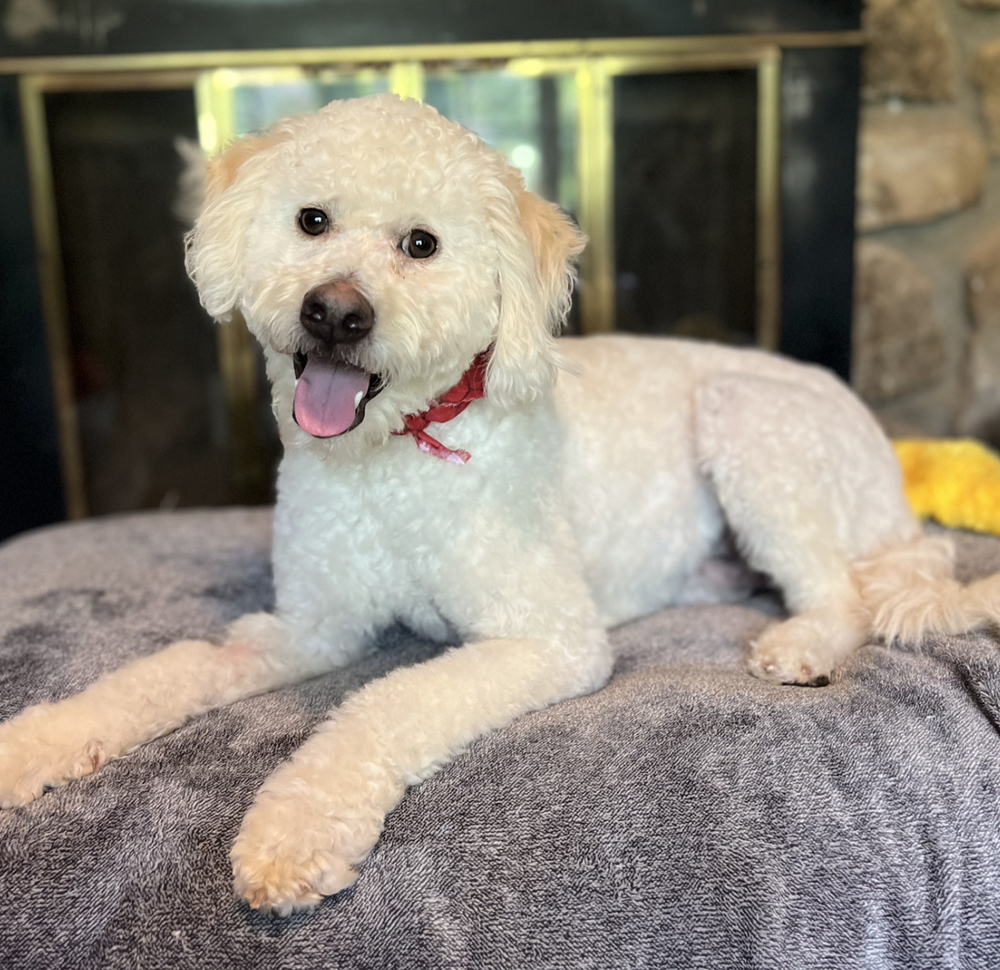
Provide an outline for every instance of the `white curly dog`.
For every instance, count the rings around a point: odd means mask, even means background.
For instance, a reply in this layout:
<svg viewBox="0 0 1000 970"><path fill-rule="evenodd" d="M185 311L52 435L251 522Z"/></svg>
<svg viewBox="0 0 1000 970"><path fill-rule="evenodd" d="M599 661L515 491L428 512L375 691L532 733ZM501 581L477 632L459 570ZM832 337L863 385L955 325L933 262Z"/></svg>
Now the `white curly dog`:
<svg viewBox="0 0 1000 970"><path fill-rule="evenodd" d="M870 637L903 638L983 626L1000 616L1000 584L991 579L964 588L953 581L948 546L925 538L905 504L893 451L864 407L829 373L759 352L689 342L621 337L555 340L571 300L574 262L585 240L557 208L525 191L521 175L473 134L418 103L382 95L339 103L237 142L209 165L206 206L189 238L188 266L207 311L220 320L239 310L264 349L283 446L274 529L275 613L247 615L233 625L223 645L185 640L135 662L65 701L34 706L0 727L0 804L18 807L212 708L346 665L370 649L378 630L398 620L431 637L465 644L369 684L345 701L263 785L231 850L237 888L253 906L286 914L349 886L407 787L431 775L478 736L524 713L601 687L613 667L605 628L679 602L715 602L740 595L741 582L724 562L734 544L749 567L767 575L783 593L791 618L771 625L751 648L750 671L773 683L824 684L840 661Z"/></svg>

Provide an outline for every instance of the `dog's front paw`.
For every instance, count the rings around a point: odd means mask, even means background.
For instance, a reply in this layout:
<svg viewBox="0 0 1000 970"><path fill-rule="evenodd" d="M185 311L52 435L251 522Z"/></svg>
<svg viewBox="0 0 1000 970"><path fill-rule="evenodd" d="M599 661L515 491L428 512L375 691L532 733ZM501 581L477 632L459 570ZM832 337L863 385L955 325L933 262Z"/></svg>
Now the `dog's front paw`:
<svg viewBox="0 0 1000 970"><path fill-rule="evenodd" d="M333 895L353 884L359 875L356 868L367 857L379 837L383 820L382 815L360 812L336 805L324 792L281 792L275 790L272 778L246 816L231 852L236 892L254 908L284 916L298 910L311 908L326 896Z"/></svg>
<svg viewBox="0 0 1000 970"><path fill-rule="evenodd" d="M13 808L28 804L48 789L61 786L72 780L94 772L108 759L108 746L98 737L88 737L88 731L60 704L41 703L0 725L0 808Z"/></svg>
<svg viewBox="0 0 1000 970"><path fill-rule="evenodd" d="M768 628L758 640L751 645L751 654L748 664L750 672L758 678L772 683L811 686L825 686L829 684L833 665L833 659L811 625L796 617Z"/></svg>

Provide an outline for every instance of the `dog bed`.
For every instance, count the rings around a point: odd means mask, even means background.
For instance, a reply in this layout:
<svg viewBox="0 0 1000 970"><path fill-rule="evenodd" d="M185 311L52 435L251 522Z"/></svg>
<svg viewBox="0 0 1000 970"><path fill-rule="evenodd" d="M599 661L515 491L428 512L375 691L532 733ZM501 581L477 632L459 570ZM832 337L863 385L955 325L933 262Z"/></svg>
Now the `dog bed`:
<svg viewBox="0 0 1000 970"><path fill-rule="evenodd" d="M0 816L0 965L4 968L154 968L570 968L599 967L996 968L1000 954L1000 641L991 633L936 639L916 650L865 646L821 689L773 686L753 679L741 667L746 643L769 622L777 604L761 597L745 605L676 607L614 631L618 660L613 680L601 691L522 718L475 743L451 765L404 796L355 886L308 912L282 920L257 913L233 897L227 852L256 788L332 706L370 679L439 651L402 628L392 629L365 661L339 672L207 714L80 781ZM269 511L156 513L58 526L15 539L0 549L0 719L40 700L64 697L129 660L182 637L219 636L227 623L244 612L271 607ZM962 579L1000 570L1000 539L956 533Z"/></svg>

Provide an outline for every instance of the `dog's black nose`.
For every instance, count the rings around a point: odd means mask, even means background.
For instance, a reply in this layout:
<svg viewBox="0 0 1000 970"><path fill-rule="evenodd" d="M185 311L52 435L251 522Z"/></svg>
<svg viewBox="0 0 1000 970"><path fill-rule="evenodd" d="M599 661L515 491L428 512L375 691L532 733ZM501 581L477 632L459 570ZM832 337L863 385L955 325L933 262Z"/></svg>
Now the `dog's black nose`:
<svg viewBox="0 0 1000 970"><path fill-rule="evenodd" d="M335 280L313 288L304 297L300 313L300 323L309 334L330 347L338 344L355 342L366 336L374 326L374 312L370 303L351 282L343 280Z"/></svg>

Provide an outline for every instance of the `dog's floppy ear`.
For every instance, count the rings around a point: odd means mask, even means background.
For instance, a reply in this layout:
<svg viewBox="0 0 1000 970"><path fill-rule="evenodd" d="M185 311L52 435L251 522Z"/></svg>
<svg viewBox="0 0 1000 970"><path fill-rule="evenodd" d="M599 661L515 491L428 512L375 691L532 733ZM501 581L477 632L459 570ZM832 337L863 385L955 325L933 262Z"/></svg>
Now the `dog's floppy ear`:
<svg viewBox="0 0 1000 970"><path fill-rule="evenodd" d="M207 163L205 178L205 198L193 229L186 236L186 270L196 285L203 306L216 320L226 320L237 306L239 283L242 272L243 241L253 215L263 170L259 168L250 174L247 162L286 138L285 132L278 131L264 135L246 136L236 141Z"/></svg>
<svg viewBox="0 0 1000 970"><path fill-rule="evenodd" d="M514 196L496 200L490 219L498 243L500 300L497 329L486 385L486 395L504 405L532 399L552 383L559 356L554 339L564 323L571 304L577 258L587 241L571 220L556 206L525 190L523 180L517 172L503 185Z"/></svg>

